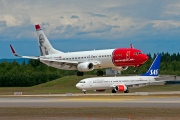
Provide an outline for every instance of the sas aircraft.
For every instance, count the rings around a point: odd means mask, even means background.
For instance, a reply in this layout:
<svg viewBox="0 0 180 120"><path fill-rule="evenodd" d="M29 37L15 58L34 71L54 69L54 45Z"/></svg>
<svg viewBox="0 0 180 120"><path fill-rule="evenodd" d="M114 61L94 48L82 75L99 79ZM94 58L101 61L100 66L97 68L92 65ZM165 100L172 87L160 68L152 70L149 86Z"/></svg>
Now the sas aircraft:
<svg viewBox="0 0 180 120"><path fill-rule="evenodd" d="M76 87L80 89L81 89L85 94L87 90L94 90L98 92L101 92L106 90L107 89L111 89L112 91L112 93L121 92L127 93L129 92L128 87L131 87L143 85L148 85L150 83L161 82L163 81L157 81L154 79L158 78L158 74L160 66L161 54L160 54L158 55L157 55L154 61L148 71L140 76L133 76L115 77L102 77L88 78L81 80L78 84L77 82Z"/></svg>
<svg viewBox="0 0 180 120"><path fill-rule="evenodd" d="M143 64L148 60L148 56L145 54L140 50L136 49L131 45L131 47L129 48L118 48L114 49L96 50L89 51L71 52L65 53L61 51L55 49L50 43L40 26L40 25L36 24L35 27L37 32L39 47L41 54L42 55L37 57L33 56L22 56L17 54L12 46L10 44L10 47L14 55L18 57L33 59L37 59L39 60L43 63L49 66L51 66L55 68L67 70L78 70L77 75L78 76L83 76L84 72L89 71L91 71L95 69L99 69L97 72L97 76L102 76L104 72L100 69L107 68L113 68L111 69L118 71L125 70L129 67L127 66L132 66L136 69L137 68Z"/></svg>

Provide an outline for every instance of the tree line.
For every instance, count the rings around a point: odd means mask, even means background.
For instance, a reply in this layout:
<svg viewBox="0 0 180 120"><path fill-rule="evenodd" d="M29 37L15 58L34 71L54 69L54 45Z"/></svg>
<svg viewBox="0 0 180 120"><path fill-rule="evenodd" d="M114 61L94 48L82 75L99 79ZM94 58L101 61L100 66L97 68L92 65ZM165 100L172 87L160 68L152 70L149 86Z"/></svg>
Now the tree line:
<svg viewBox="0 0 180 120"><path fill-rule="evenodd" d="M11 62L7 62L5 61L0 63L0 87L23 87L32 86L47 82L64 76L71 75L75 75L77 71L75 70L72 71L56 69L57 68L50 67L42 63L38 60L29 60L28 63L25 63L25 61L21 64L15 61ZM170 54L168 52L166 53L160 53L162 54L160 70L160 74L179 75L180 75L180 55L179 53L175 54L176 53ZM132 72L134 71L134 68L133 67L129 67L127 70L123 71L122 70L122 75L125 74L141 74L147 71L152 63L156 56L156 54L150 55L152 54L147 54L149 58L149 60L144 64L140 67L139 67L137 72L136 73ZM95 75L97 70L94 70L90 72L85 72L85 74L93 74ZM105 69L102 70L105 72Z"/></svg>

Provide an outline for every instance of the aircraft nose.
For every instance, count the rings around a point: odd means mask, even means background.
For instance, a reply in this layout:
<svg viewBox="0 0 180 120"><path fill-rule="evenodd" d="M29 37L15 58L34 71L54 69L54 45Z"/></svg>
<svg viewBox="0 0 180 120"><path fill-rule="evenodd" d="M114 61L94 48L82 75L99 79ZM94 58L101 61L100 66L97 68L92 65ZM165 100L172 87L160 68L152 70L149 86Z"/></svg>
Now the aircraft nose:
<svg viewBox="0 0 180 120"><path fill-rule="evenodd" d="M77 88L80 88L80 86L78 82L76 85Z"/></svg>
<svg viewBox="0 0 180 120"><path fill-rule="evenodd" d="M143 60L145 62L148 60L148 56L145 54L144 53Z"/></svg>

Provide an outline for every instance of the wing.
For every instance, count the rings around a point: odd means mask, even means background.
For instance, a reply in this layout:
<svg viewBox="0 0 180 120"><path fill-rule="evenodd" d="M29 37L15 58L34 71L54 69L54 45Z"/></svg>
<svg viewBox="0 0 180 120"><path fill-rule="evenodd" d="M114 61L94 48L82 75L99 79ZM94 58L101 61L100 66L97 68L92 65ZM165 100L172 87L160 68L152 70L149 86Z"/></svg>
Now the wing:
<svg viewBox="0 0 180 120"><path fill-rule="evenodd" d="M40 56L39 60L44 63L47 64L51 65L52 64L57 64L57 65L61 64L62 66L69 65L71 69L72 66L76 66L80 63L81 63L83 62L75 61L61 60L51 59L41 58ZM92 61L94 62L90 62L93 63L94 66L98 65L101 63L97 61Z"/></svg>
<svg viewBox="0 0 180 120"><path fill-rule="evenodd" d="M48 65L53 65L51 64L57 65L61 65L61 67L65 66L66 65L70 66L68 67L70 68L74 66L76 66L80 63L81 63L83 62L73 61L63 60L51 59L44 56L22 56L17 54L11 44L10 46L11 50L14 56L24 58L33 59L37 59L44 63ZM94 66L98 65L101 63L97 61L94 61L92 62Z"/></svg>

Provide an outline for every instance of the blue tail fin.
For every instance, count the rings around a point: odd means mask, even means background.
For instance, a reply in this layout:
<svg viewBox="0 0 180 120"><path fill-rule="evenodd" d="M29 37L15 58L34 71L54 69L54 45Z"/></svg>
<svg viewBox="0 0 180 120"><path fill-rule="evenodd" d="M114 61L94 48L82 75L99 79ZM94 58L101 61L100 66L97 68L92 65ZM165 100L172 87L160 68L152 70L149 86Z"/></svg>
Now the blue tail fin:
<svg viewBox="0 0 180 120"><path fill-rule="evenodd" d="M147 72L141 75L142 76L158 76L159 68L160 68L161 54L158 54L153 62L151 66Z"/></svg>

